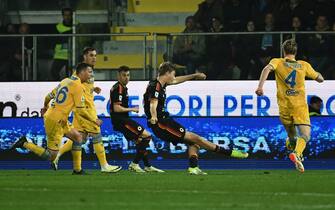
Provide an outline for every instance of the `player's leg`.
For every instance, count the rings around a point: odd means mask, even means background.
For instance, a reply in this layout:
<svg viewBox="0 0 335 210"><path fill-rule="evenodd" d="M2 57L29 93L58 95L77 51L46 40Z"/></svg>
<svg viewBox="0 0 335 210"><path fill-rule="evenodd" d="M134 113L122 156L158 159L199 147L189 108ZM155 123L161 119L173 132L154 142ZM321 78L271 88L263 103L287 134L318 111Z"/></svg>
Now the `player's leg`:
<svg viewBox="0 0 335 210"><path fill-rule="evenodd" d="M65 144L63 144L60 148L58 153L55 159L51 162L51 166L54 170L58 170L58 163L61 156L67 152L71 151L72 149L73 141L69 139L68 139Z"/></svg>
<svg viewBox="0 0 335 210"><path fill-rule="evenodd" d="M109 165L107 161L106 156L105 149L103 144L102 137L101 133L88 133L89 137L92 139L93 147L95 153L99 161L101 168L101 172L108 173L114 173L119 171L123 168L119 166L117 166Z"/></svg>
<svg viewBox="0 0 335 210"><path fill-rule="evenodd" d="M294 150L297 154L297 155L301 157L303 156L303 152L305 149L306 145L310 139L311 131L311 129L309 125L297 125L299 133L299 136L298 136L296 145Z"/></svg>
<svg viewBox="0 0 335 210"><path fill-rule="evenodd" d="M192 145L188 145L188 150L189 162L189 166L188 170L189 174L194 175L207 175L207 173L202 171L199 167L198 164L198 152L200 148L199 146L195 144L190 144Z"/></svg>
<svg viewBox="0 0 335 210"><path fill-rule="evenodd" d="M297 135L296 128L293 124L284 124L284 127L287 133L288 137L286 140L286 147L288 150L292 150L293 151L295 147L297 139Z"/></svg>
<svg viewBox="0 0 335 210"><path fill-rule="evenodd" d="M195 144L200 146L200 147L209 151L210 151L228 156L238 158L246 158L248 157L248 153L242 152L238 150L232 149L226 149L209 141L198 135L192 132L186 131L184 139L187 142L191 144Z"/></svg>
<svg viewBox="0 0 335 210"><path fill-rule="evenodd" d="M25 136L22 136L16 141L14 143L11 147L11 149L22 148L22 149L24 148L34 153L43 159L47 160L51 160L55 155L54 153L58 152L56 151L52 151L50 152L49 150L34 144L35 143L29 142L28 142Z"/></svg>
<svg viewBox="0 0 335 210"><path fill-rule="evenodd" d="M310 138L310 131L311 133L310 125L310 121L307 104L303 106L298 109L293 109L292 112L293 124L297 126L298 130L298 132L296 144L293 152L289 154L289 156L290 160L294 163L297 170L302 173L304 172L304 167L302 163L303 159L303 152L306 146L306 145Z"/></svg>
<svg viewBox="0 0 335 210"><path fill-rule="evenodd" d="M149 144L152 139L152 137L150 133L146 130L144 130L141 135L137 142L137 150L142 154L142 158L144 165L144 170L147 172L154 172L163 173L164 171L155 167L151 165L149 161L147 148L149 147Z"/></svg>
<svg viewBox="0 0 335 210"><path fill-rule="evenodd" d="M87 135L82 133L81 133L74 128L72 128L67 132L66 132L65 136L73 141L71 153L72 153L73 163L73 174L80 174L78 175L84 174L84 173L81 166L82 160L82 145L83 139L86 139Z"/></svg>

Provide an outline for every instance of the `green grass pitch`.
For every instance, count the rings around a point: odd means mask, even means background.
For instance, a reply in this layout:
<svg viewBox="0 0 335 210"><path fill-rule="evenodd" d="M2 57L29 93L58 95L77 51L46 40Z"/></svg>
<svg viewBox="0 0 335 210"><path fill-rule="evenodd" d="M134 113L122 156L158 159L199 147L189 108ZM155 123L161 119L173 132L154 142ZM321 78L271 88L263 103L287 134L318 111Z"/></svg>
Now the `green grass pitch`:
<svg viewBox="0 0 335 210"><path fill-rule="evenodd" d="M168 171L164 174L136 174L125 171L115 174L102 174L98 171L88 171L91 175L83 176L74 176L67 170L54 171L42 170L0 170L0 210L22 209L27 210L46 210L50 209L65 210L89 209L114 210L138 209L149 210L175 210L179 209L202 210L219 210L223 209L242 210L279 210L283 209L302 210L324 209L335 210L335 170L307 170L303 175L293 170L206 170L210 174L206 176L192 176L183 171Z"/></svg>

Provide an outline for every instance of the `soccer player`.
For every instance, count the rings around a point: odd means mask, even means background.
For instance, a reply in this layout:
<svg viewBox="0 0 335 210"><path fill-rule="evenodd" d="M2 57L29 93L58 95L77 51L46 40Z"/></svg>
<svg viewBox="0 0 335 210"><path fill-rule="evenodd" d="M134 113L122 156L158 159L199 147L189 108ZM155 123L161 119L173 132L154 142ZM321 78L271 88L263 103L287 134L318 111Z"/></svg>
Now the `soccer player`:
<svg viewBox="0 0 335 210"><path fill-rule="evenodd" d="M122 132L126 139L135 141L136 147L136 155L134 160L130 164L128 168L131 171L139 173L148 172L156 172L160 173L164 172L164 171L152 166L149 162L148 157L148 153L146 149L148 146L152 138L149 132L143 127L135 121L129 118L129 112L139 112L139 108L135 107L129 108L128 101L128 92L127 85L130 79L129 67L125 66L121 66L118 71L118 82L111 88L110 93L110 102L111 106L110 111L111 120L114 130ZM144 166L144 170L139 166L139 162L143 159Z"/></svg>
<svg viewBox="0 0 335 210"><path fill-rule="evenodd" d="M264 94L263 87L264 83L270 72L274 71L277 85L277 101L279 108L280 119L285 128L288 135L288 139L286 145L289 150L293 149L294 151L289 154L289 158L295 165L296 169L302 173L304 172L303 159L303 152L306 146L306 144L310 139L310 121L306 99L305 90L305 76L314 80L320 83L324 81L322 75L314 70L309 63L300 60L296 61L295 57L297 52L297 45L294 39L289 39L284 42L282 46L284 54L284 58L273 58L268 65L265 66L260 77L258 87L255 92L258 96L262 96ZM295 129L297 128L299 132Z"/></svg>
<svg viewBox="0 0 335 210"><path fill-rule="evenodd" d="M144 108L148 121L148 125L156 136L165 141L170 142L175 145L179 143L184 143L188 146L189 166L188 170L189 174L198 175L206 175L207 173L203 172L198 166L198 152L200 148L204 149L228 156L238 158L247 158L249 154L233 149L227 150L215 144L192 132L186 131L184 127L170 117L168 112L165 111L166 91L166 87L169 85L176 85L192 79L202 80L206 78L206 75L202 73L198 73L182 76L175 77L175 66L169 62L165 62L160 65L157 79L150 81L148 86L144 95Z"/></svg>
<svg viewBox="0 0 335 210"><path fill-rule="evenodd" d="M13 144L11 148L25 148L33 152L43 158L52 161L56 158L61 143L61 139L65 136L73 141L72 151L73 159L73 174L77 174L80 175L85 174L81 167L81 145L83 138L77 129L73 128L69 123L68 119L70 112L76 109L77 114L80 115L80 120L100 126L102 122L100 119L92 117L88 112L85 105L84 90L82 84L90 79L92 68L87 64L81 63L76 66L77 75L63 79L58 86L56 95L51 105L44 114L44 123L47 140L47 149L38 146L32 143L27 141L26 137L22 137Z"/></svg>
<svg viewBox="0 0 335 210"><path fill-rule="evenodd" d="M83 135L84 143L89 136L93 142L93 148L96 155L99 161L101 169L101 172L108 173L114 173L120 171L122 167L119 166L109 165L106 159L106 155L104 145L103 145L100 127L93 123L82 118L75 110L74 113L73 124L76 129ZM91 47L86 47L88 48L84 48L82 55L83 59L83 63L85 63L91 66L92 75L90 79L82 84L84 88L85 104L87 110L91 117L92 118L98 119L94 103L94 97L93 92L100 93L102 89L94 86L94 75L93 68L96 62L96 55L97 53L95 49ZM58 169L58 162L60 157L65 153L69 151L73 148L72 141L67 141L60 149L58 155L52 163L52 167L56 170ZM53 90L45 99L44 106L47 107L48 103L55 95Z"/></svg>

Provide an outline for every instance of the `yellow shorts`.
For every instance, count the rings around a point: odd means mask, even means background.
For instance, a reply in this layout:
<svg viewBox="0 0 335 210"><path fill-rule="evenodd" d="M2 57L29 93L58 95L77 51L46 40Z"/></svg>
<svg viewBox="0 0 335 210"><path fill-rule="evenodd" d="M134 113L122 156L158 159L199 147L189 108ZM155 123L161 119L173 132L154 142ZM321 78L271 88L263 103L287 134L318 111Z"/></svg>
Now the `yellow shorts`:
<svg viewBox="0 0 335 210"><path fill-rule="evenodd" d="M307 104L295 108L279 107L279 113L281 122L286 125L310 125L310 120L308 108Z"/></svg>
<svg viewBox="0 0 335 210"><path fill-rule="evenodd" d="M55 120L50 117L45 117L44 119L45 133L46 131L47 141L47 145L48 149L54 150L58 151L61 144L61 141L64 135L70 131L73 127L69 122L68 120L64 121L60 120Z"/></svg>
<svg viewBox="0 0 335 210"><path fill-rule="evenodd" d="M81 132L96 133L96 134L100 133L100 126L97 125L93 122L83 118L78 114L75 112L74 111L73 125L77 130ZM88 109L88 113L90 114L92 118L97 118L97 114L96 114L95 110L92 110Z"/></svg>

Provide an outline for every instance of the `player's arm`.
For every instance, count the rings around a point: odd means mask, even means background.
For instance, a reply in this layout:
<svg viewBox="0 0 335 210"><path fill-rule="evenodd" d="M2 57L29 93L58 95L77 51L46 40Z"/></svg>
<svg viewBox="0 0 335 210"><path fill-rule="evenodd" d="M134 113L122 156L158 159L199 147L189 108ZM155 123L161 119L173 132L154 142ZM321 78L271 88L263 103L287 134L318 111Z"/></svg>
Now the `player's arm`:
<svg viewBox="0 0 335 210"><path fill-rule="evenodd" d="M206 75L203 73L196 73L194 74L193 74L181 76L176 77L171 83L168 83L168 85L174 85L182 83L186 81L193 80L193 79L198 80L202 80L206 79Z"/></svg>
<svg viewBox="0 0 335 210"><path fill-rule="evenodd" d="M318 72L318 75L315 80L316 81L320 83L324 82L324 79L322 75L320 75L322 74Z"/></svg>
<svg viewBox="0 0 335 210"><path fill-rule="evenodd" d="M99 126L102 124L102 121L98 118L96 116L94 117L88 113L88 112L85 105L85 101L83 95L83 91L82 87L78 85L79 87L75 88L77 89L74 93L73 95L74 99L75 106L77 114L78 114L84 119L88 121L89 121L93 122Z"/></svg>
<svg viewBox="0 0 335 210"><path fill-rule="evenodd" d="M151 98L150 103L150 109L151 119L149 119L150 123L152 124L156 124L158 120L157 115L157 109L158 103L158 99L154 98Z"/></svg>
<svg viewBox="0 0 335 210"><path fill-rule="evenodd" d="M255 92L258 96L262 96L264 94L263 89L264 84L266 80L267 79L270 72L274 70L273 66L269 64L268 65L264 67L261 73L259 81L258 87Z"/></svg>
<svg viewBox="0 0 335 210"><path fill-rule="evenodd" d="M49 106L50 101L55 98L57 92L58 86L55 88L45 96L44 101L44 105L42 109L41 110L41 116L43 116L47 110Z"/></svg>
<svg viewBox="0 0 335 210"><path fill-rule="evenodd" d="M127 112L134 112L138 113L139 111L139 107L135 106L137 107L128 108L121 106L122 105L118 103L114 103L113 106L113 110L116 112L122 113Z"/></svg>

